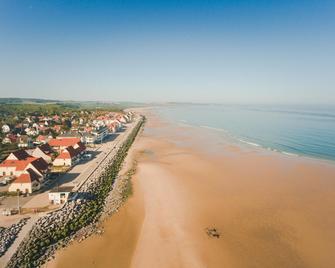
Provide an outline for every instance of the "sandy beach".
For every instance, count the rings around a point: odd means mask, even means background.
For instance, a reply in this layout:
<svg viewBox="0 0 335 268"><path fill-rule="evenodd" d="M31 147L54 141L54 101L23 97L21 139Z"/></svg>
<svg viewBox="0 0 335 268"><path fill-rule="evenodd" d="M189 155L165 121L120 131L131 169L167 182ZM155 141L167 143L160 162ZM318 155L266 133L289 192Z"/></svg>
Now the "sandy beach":
<svg viewBox="0 0 335 268"><path fill-rule="evenodd" d="M186 126L171 126L149 113L145 129L132 148L130 157L138 160L137 172L133 178L133 194L119 211L104 223L105 233L101 236L94 236L80 243L75 243L57 253L56 259L46 267L138 267L142 268L155 267L299 267L333 267L335 262L334 252L335 244L335 164L298 157L290 157L256 148L243 147L227 142L218 141L212 132L203 133ZM216 228L220 234L219 238L208 237L205 228Z"/></svg>

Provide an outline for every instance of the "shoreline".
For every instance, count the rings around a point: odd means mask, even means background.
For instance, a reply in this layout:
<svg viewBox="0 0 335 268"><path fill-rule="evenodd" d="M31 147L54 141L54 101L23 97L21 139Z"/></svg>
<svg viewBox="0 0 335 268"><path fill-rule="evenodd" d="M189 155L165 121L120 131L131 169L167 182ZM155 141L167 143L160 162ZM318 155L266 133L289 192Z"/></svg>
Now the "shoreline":
<svg viewBox="0 0 335 268"><path fill-rule="evenodd" d="M248 139L249 138L244 138L236 135L223 128L214 127L205 125L194 125L184 120L173 121L167 118L162 118L162 116L158 115L152 110L158 107L149 107L149 113L155 114L157 116L166 124L179 127L193 128L195 130L200 130L221 133L220 135L225 142L229 142L240 147L245 147L250 148L263 150L264 152L273 153L278 153L283 156L292 157L302 158L303 160L310 161L319 161L326 164L335 165L335 158L327 158L320 156L313 155L286 151L269 146L258 143Z"/></svg>
<svg viewBox="0 0 335 268"><path fill-rule="evenodd" d="M105 223L103 235L90 237L80 244L73 245L61 251L55 261L55 267L89 267L94 263L95 267L226 267L331 267L332 262L331 251L335 244L333 227L335 223L335 202L332 198L334 183L335 167L292 157L285 157L279 154L260 153L256 150L242 149L230 144L220 144L211 136L206 137L206 143L200 133L188 132L181 128L167 128L162 121L149 114L147 123L143 133L139 136L132 149L137 152L138 168L133 178L134 193L121 208ZM220 234L220 239L207 237L206 228L216 228ZM212 154L213 144L217 151Z"/></svg>
<svg viewBox="0 0 335 268"><path fill-rule="evenodd" d="M198 126L183 122L172 122L164 117L164 119L159 116L155 115L153 116L157 117L164 124L170 125L172 127L188 128L197 131L203 131L207 133L218 133L223 142L236 146L243 150L244 149L249 149L257 151L261 154L277 155L285 158L299 160L314 163L318 163L327 165L331 166L335 166L335 159L329 159L310 155L304 154L298 154L284 151L249 141L237 136L235 136L226 130L222 128L218 128L207 126ZM154 114L151 110L150 114ZM206 134L203 135L206 136Z"/></svg>

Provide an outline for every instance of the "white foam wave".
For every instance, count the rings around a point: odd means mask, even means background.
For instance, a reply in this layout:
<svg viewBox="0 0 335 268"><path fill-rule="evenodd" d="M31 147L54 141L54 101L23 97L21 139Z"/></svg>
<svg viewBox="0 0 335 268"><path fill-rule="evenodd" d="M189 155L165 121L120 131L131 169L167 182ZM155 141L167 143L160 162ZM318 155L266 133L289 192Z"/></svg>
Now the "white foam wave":
<svg viewBox="0 0 335 268"><path fill-rule="evenodd" d="M290 156L300 156L298 155L293 153L282 151L283 154Z"/></svg>
<svg viewBox="0 0 335 268"><path fill-rule="evenodd" d="M199 127L213 130L217 131L226 132L227 132L225 129L212 127L208 126L202 125Z"/></svg>
<svg viewBox="0 0 335 268"><path fill-rule="evenodd" d="M258 143L251 142L241 139L239 139L239 141L252 146L260 147L262 145L256 144Z"/></svg>

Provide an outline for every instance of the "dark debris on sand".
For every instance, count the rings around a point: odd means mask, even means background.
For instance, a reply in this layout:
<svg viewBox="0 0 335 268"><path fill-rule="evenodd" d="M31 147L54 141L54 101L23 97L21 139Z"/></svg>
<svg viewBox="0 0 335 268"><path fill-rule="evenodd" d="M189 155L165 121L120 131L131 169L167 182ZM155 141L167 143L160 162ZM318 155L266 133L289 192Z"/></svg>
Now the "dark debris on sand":
<svg viewBox="0 0 335 268"><path fill-rule="evenodd" d="M220 238L220 234L218 230L215 228L207 228L205 229L208 236L212 238L218 238L216 239Z"/></svg>

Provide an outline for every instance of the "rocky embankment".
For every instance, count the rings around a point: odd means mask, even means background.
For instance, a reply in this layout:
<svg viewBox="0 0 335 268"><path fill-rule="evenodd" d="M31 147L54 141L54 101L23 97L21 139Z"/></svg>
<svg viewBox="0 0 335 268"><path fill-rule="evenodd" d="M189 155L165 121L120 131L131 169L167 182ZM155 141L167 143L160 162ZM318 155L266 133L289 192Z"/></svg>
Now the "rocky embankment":
<svg viewBox="0 0 335 268"><path fill-rule="evenodd" d="M102 213L109 193L113 190L115 181L121 168L124 159L139 130L144 122L144 118L141 117L131 131L118 148L116 152L111 151L104 160L81 187L77 191L75 198L71 201L67 202L60 210L53 212L42 218L40 218L27 236L20 245L15 253L7 265L7 267L39 267L52 258L56 250L61 247L65 247L67 243L75 239L81 239L85 238L94 232L99 232L95 226Z"/></svg>
<svg viewBox="0 0 335 268"><path fill-rule="evenodd" d="M10 247L17 237L23 226L25 225L29 218L28 217L22 219L17 223L14 224L9 227L5 228L4 227L0 227L0 257L4 255L8 248Z"/></svg>
<svg viewBox="0 0 335 268"><path fill-rule="evenodd" d="M134 162L132 168L125 174L121 176L118 176L114 183L113 189L112 190L107 197L105 201L104 209L102 219L103 220L108 217L117 212L124 202L131 193L131 186L132 188L131 182L131 178L134 173L135 173L136 163Z"/></svg>

